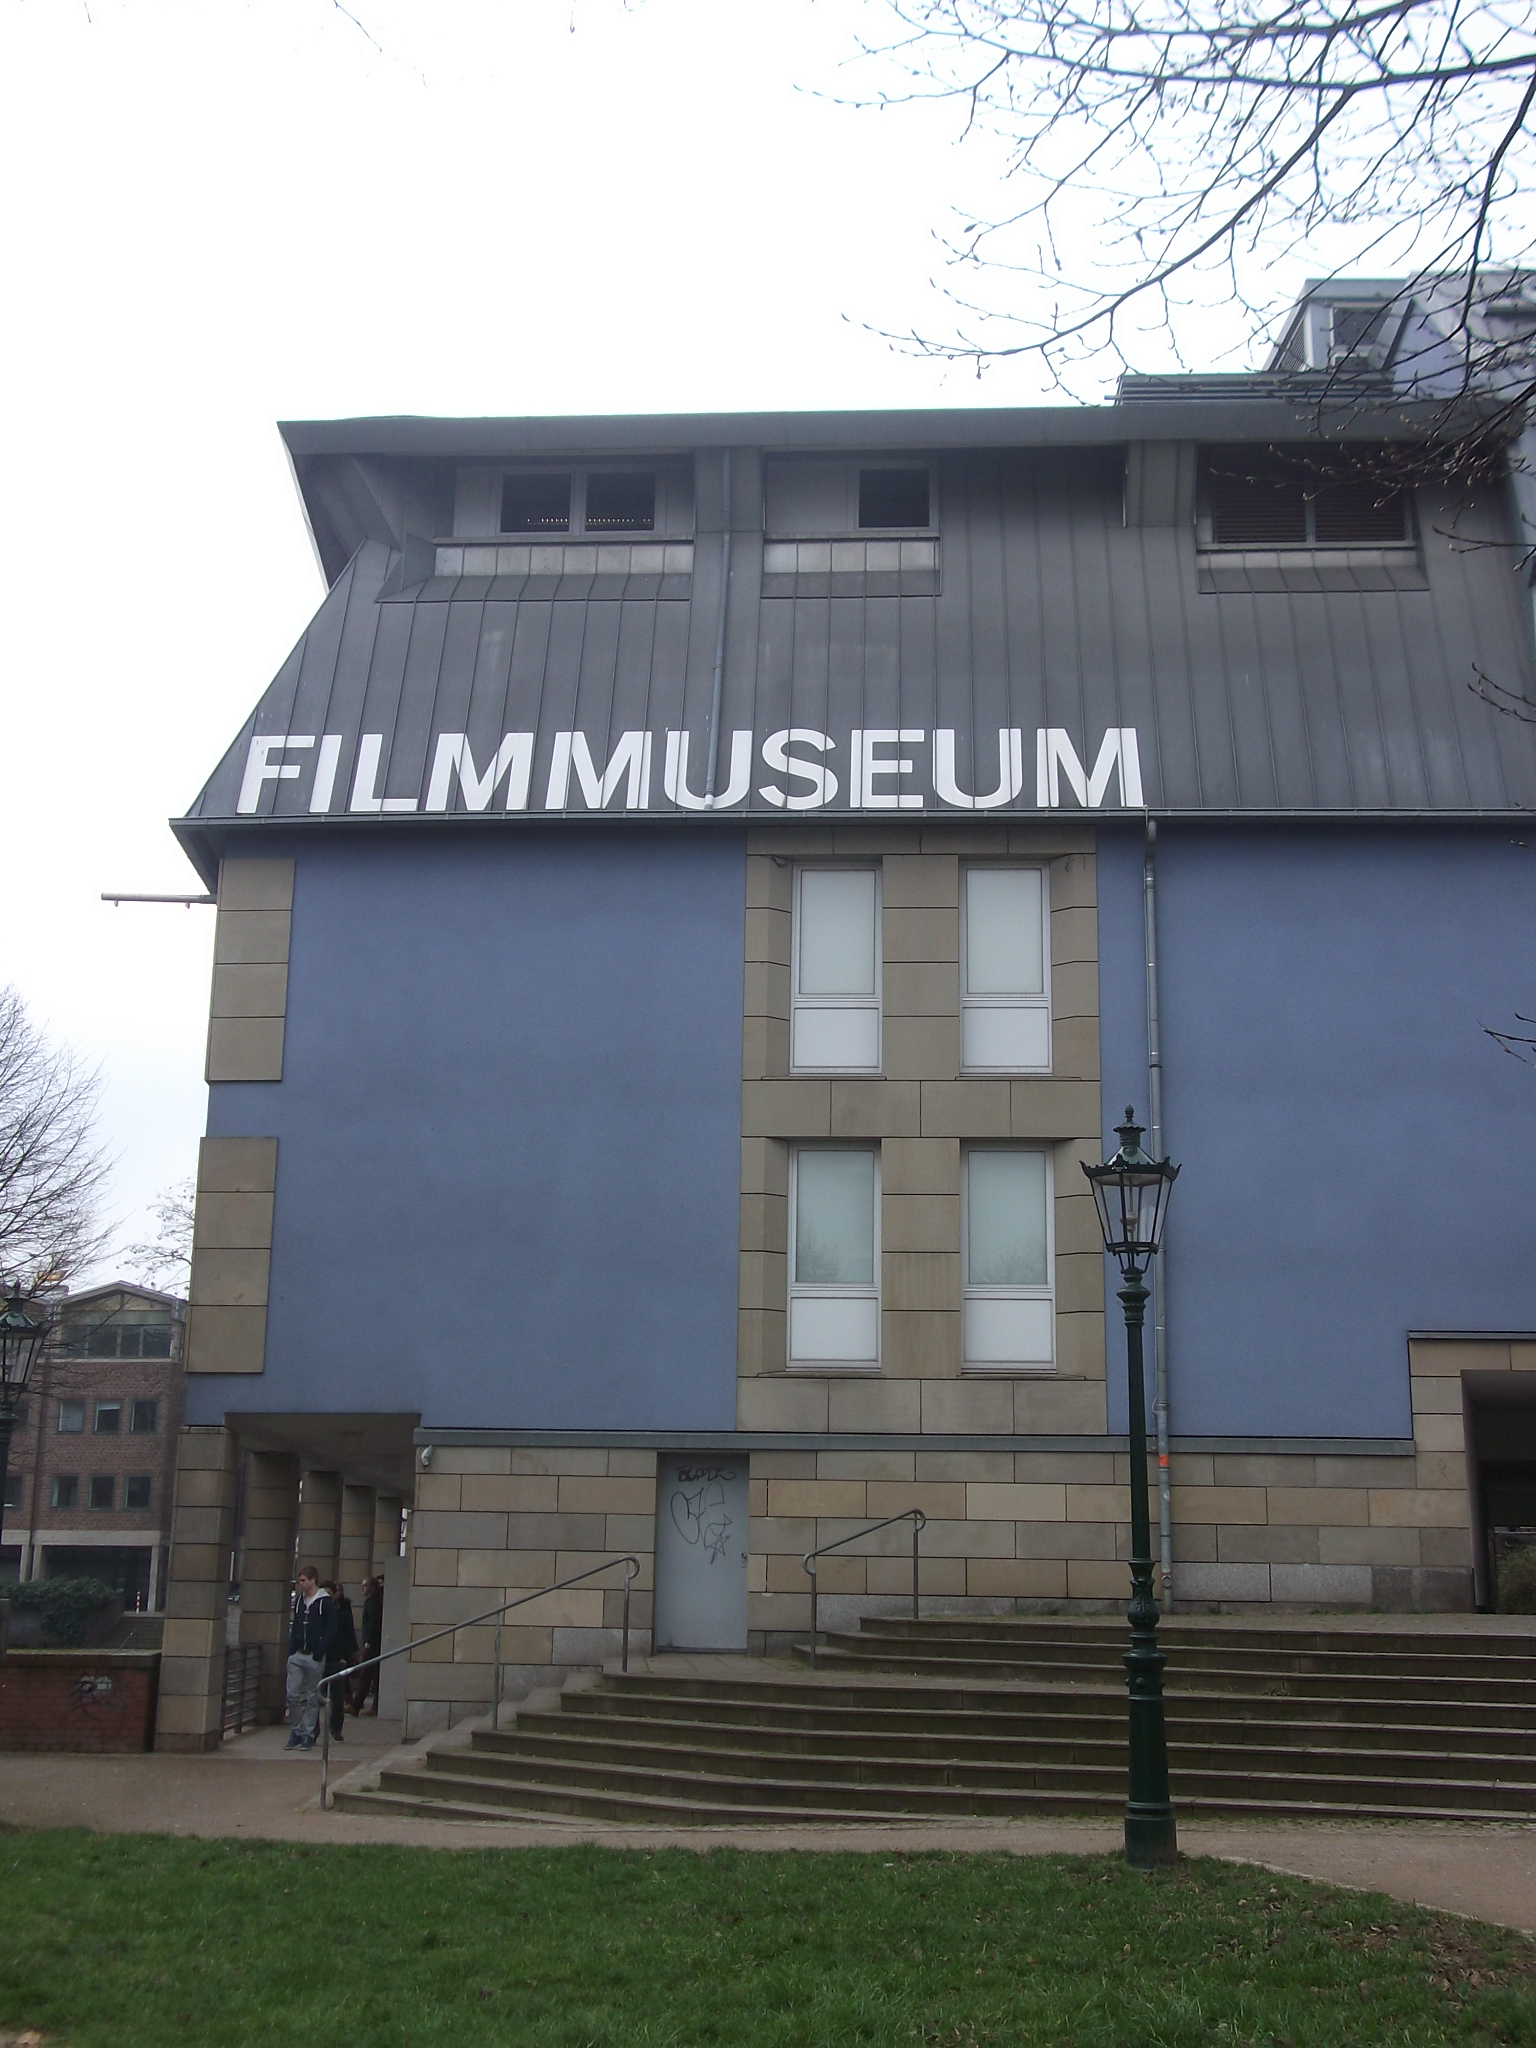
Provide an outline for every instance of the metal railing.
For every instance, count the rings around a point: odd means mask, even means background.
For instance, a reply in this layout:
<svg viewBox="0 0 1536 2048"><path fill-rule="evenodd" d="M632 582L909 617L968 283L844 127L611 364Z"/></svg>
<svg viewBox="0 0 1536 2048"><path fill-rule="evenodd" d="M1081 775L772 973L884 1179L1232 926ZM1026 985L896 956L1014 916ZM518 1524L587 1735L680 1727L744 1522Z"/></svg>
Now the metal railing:
<svg viewBox="0 0 1536 2048"><path fill-rule="evenodd" d="M817 1559L873 1533L906 1520L912 1520L912 1615L914 1620L919 1619L919 1536L926 1523L926 1516L922 1510L913 1508L866 1526L806 1554L802 1566L811 1579L811 1618L810 1659L813 1669L817 1664L819 1590L816 1565Z"/></svg>
<svg viewBox="0 0 1536 2048"><path fill-rule="evenodd" d="M491 1722L493 1730L498 1725L502 1675L502 1617L511 1610L591 1578L622 1564L625 1569L621 1648L621 1671L628 1672L631 1586L641 1567L639 1558L631 1554L610 1559L456 1623L335 1672L320 1680L321 1773L320 1804L322 1812L329 1806L330 1690L362 1672L373 1669L399 1656L409 1655L428 1645L494 1619L497 1623L495 1642Z"/></svg>

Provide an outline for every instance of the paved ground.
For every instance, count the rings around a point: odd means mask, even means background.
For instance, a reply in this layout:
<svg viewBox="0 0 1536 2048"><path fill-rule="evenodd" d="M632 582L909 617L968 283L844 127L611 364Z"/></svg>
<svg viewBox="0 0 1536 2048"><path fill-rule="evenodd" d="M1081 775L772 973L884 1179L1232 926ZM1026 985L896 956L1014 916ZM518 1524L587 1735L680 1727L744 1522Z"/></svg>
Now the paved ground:
<svg viewBox="0 0 1536 2048"><path fill-rule="evenodd" d="M663 1830L560 1821L472 1824L318 1811L319 1764L313 1755L284 1755L285 1730L265 1728L202 1757L0 1754L0 1817L15 1825L336 1842L394 1841L441 1848L551 1846L582 1843L637 1847L808 1849L1005 1851L1020 1854L1110 1851L1120 1843L1116 1824L1091 1821L751 1829ZM1344 1825L1190 1823L1181 1830L1182 1848L1344 1884L1536 1931L1536 1825L1392 1823ZM377 1760L398 1738L397 1724L351 1720L332 1777Z"/></svg>

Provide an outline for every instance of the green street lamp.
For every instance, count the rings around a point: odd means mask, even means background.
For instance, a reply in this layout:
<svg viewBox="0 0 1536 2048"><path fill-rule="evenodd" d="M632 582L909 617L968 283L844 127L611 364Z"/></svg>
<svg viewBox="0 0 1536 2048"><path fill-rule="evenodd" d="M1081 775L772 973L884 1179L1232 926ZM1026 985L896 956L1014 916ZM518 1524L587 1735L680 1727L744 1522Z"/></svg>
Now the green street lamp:
<svg viewBox="0 0 1536 2048"><path fill-rule="evenodd" d="M27 1315L19 1283L12 1282L0 1318L0 1538L3 1538L4 1504L11 1441L18 1404L26 1390L35 1364L47 1339L49 1322ZM0 1654L4 1653L6 1630L0 1626Z"/></svg>
<svg viewBox="0 0 1536 2048"><path fill-rule="evenodd" d="M1125 1849L1127 1864L1145 1870L1176 1861L1176 1826L1170 1800L1162 1680L1165 1657L1157 1642L1158 1610L1153 1591L1146 1451L1147 1440L1142 1333L1149 1295L1144 1276L1161 1243L1169 1191L1180 1169L1168 1160L1154 1161L1141 1148L1142 1129L1128 1104L1124 1122L1116 1128L1121 1147L1110 1161L1083 1169L1092 1186L1106 1251L1116 1258L1124 1283L1118 1291L1126 1322L1129 1405L1132 1597L1128 1611L1132 1645L1125 1658L1129 1700L1129 1794L1125 1819Z"/></svg>

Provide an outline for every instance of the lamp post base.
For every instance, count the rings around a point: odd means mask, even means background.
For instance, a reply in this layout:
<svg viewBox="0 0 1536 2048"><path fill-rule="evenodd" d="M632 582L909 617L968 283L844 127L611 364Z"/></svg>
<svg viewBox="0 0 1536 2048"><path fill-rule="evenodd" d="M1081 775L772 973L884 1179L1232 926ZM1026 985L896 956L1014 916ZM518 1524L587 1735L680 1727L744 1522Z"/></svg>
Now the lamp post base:
<svg viewBox="0 0 1536 2048"><path fill-rule="evenodd" d="M1126 1863L1132 1868L1146 1870L1173 1865L1177 1862L1178 1854L1175 1817L1170 1810L1145 1813L1126 1812L1124 1829Z"/></svg>

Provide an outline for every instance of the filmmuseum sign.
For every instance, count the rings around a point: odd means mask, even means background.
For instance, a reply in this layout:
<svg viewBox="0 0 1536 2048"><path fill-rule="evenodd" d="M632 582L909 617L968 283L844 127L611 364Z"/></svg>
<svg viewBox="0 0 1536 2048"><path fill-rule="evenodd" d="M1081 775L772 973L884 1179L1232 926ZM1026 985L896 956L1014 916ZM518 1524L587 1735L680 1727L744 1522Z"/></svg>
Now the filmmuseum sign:
<svg viewBox="0 0 1536 2048"><path fill-rule="evenodd" d="M951 809L970 812L1016 807L1097 809L1145 807L1136 728L1108 728L1090 762L1063 728L1040 728L1033 734L1032 789L1026 790L1026 729L999 728L993 787L962 788L954 728L855 728L843 739L815 729L789 726L759 737L751 730L732 731L716 765L715 793L710 795L706 743L691 755L688 731L622 731L605 759L580 730L556 730L547 758L536 761L533 732L508 732L478 759L464 732L439 732L429 747L425 796L385 794L384 733L360 733L347 776L340 773L347 742L343 734L258 734L251 739L237 804L239 815L259 812L269 785L302 781L309 814L568 813L574 810L727 810L753 800L787 813L819 810L842 796L848 809L863 811Z"/></svg>

